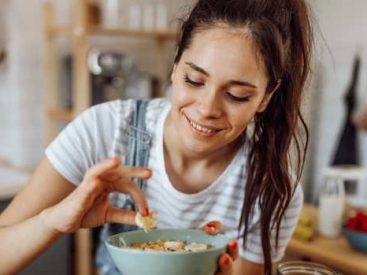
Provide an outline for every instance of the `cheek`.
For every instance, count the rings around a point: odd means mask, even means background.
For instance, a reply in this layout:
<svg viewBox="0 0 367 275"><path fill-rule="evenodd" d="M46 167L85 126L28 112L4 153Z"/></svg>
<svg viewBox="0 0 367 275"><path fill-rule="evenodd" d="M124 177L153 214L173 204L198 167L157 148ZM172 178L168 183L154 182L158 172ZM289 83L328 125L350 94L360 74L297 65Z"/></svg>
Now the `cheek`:
<svg viewBox="0 0 367 275"><path fill-rule="evenodd" d="M173 83L172 86L172 93L171 97L172 107L181 108L189 104L193 101L193 98L192 93L190 93L187 87L186 88L184 84L177 83Z"/></svg>
<svg viewBox="0 0 367 275"><path fill-rule="evenodd" d="M237 109L232 108L232 110L229 114L230 120L230 122L233 128L237 131L242 132L248 125L249 124L256 113L256 109L251 106L247 106L240 109L235 110Z"/></svg>

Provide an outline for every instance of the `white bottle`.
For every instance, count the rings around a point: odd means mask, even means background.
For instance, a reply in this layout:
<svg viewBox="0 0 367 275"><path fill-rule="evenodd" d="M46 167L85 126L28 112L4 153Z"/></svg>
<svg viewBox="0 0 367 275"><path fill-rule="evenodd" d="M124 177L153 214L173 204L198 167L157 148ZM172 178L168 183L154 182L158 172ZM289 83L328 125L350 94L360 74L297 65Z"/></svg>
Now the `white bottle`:
<svg viewBox="0 0 367 275"><path fill-rule="evenodd" d="M336 175L325 174L322 189L320 193L319 200L318 223L318 228L320 235L325 237L332 238L336 237L340 234L342 225L343 215L345 207L345 198L344 183L342 179Z"/></svg>

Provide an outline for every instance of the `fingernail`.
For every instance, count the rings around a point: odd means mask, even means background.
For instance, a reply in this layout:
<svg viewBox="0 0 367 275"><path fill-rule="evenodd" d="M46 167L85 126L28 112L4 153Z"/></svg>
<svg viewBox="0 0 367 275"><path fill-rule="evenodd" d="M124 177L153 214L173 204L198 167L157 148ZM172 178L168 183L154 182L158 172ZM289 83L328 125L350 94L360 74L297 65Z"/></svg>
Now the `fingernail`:
<svg viewBox="0 0 367 275"><path fill-rule="evenodd" d="M209 227L214 227L215 229L216 226L214 222L210 222L206 225Z"/></svg>
<svg viewBox="0 0 367 275"><path fill-rule="evenodd" d="M232 250L233 250L237 249L238 245L237 242L234 242L230 243L230 246Z"/></svg>
<svg viewBox="0 0 367 275"><path fill-rule="evenodd" d="M149 209L148 206L145 210L145 216L149 216L150 212L149 214Z"/></svg>
<svg viewBox="0 0 367 275"><path fill-rule="evenodd" d="M207 226L211 231L215 231L216 229L217 228L213 225L207 225Z"/></svg>
<svg viewBox="0 0 367 275"><path fill-rule="evenodd" d="M152 170L148 168L145 168L143 169L151 174L152 172Z"/></svg>
<svg viewBox="0 0 367 275"><path fill-rule="evenodd" d="M230 258L227 256L226 256L223 261L223 264L227 266L230 264Z"/></svg>

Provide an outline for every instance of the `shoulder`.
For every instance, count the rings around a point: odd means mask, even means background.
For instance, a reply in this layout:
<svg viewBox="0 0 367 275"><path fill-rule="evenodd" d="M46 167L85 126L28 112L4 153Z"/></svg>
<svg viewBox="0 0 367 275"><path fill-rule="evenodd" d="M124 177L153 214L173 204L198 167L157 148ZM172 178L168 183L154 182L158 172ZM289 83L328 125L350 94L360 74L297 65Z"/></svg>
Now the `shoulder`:
<svg viewBox="0 0 367 275"><path fill-rule="evenodd" d="M88 115L92 117L100 120L104 120L117 119L122 116L127 115L128 115L131 110L132 106L133 106L134 100L113 100L115 101L110 101L92 106L82 113L90 114Z"/></svg>
<svg viewBox="0 0 367 275"><path fill-rule="evenodd" d="M302 206L304 198L304 194L302 184L300 180L294 172L292 169L290 172L290 178L293 192L292 195L291 203L290 204L294 206L294 205L298 205L299 209Z"/></svg>
<svg viewBox="0 0 367 275"><path fill-rule="evenodd" d="M147 112L159 115L163 109L168 107L169 105L170 107L170 101L166 98L156 98L148 101L148 103Z"/></svg>
<svg viewBox="0 0 367 275"><path fill-rule="evenodd" d="M112 118L118 118L120 119L125 117L128 118L133 110L137 100L133 99L128 99L126 100L116 100L103 103L93 106L86 110L85 112L92 114L96 117L102 118L102 119L107 117ZM154 99L148 99L147 102L148 102L147 107L147 111L159 114L162 109L170 105L169 99L165 98L156 98Z"/></svg>
<svg viewBox="0 0 367 275"><path fill-rule="evenodd" d="M154 98L156 99L149 100L148 103L145 118L146 124L148 129L153 132L155 131L158 119L165 109L169 107L170 105L170 101L166 98Z"/></svg>

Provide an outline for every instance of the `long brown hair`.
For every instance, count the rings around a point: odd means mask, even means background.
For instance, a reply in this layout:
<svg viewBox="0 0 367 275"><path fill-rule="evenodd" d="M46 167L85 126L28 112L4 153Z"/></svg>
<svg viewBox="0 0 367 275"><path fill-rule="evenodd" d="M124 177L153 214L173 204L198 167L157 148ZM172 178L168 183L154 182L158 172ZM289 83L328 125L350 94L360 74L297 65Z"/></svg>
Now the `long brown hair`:
<svg viewBox="0 0 367 275"><path fill-rule="evenodd" d="M298 184L301 174L308 142L308 130L300 111L301 97L309 71L312 42L312 30L307 6L303 0L199 0L181 26L181 34L175 59L175 65L179 62L184 51L189 47L194 35L204 29L214 27L219 23L224 23L237 28L245 28L251 33L267 71L268 81L267 92L272 92L280 79L280 86L274 94L265 111L256 115L254 132L251 138L251 147L247 163L248 174L245 192L245 196L239 229L243 228L244 246L245 248L250 216L257 202L260 209L261 240L264 259L265 274L271 274L272 262L270 233L275 226L276 232L276 240L275 247L278 247L280 225L286 209L289 205L296 186L291 182L289 152L294 141L297 157L296 184ZM303 128L306 137L303 141L299 134L299 125Z"/></svg>

